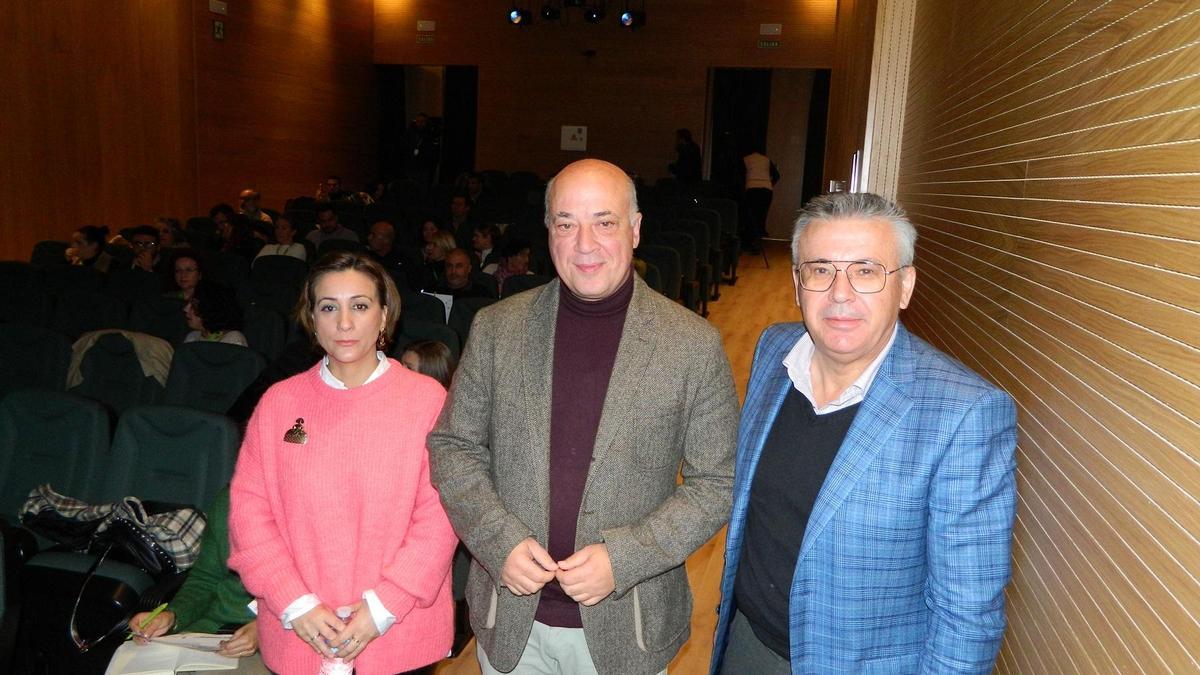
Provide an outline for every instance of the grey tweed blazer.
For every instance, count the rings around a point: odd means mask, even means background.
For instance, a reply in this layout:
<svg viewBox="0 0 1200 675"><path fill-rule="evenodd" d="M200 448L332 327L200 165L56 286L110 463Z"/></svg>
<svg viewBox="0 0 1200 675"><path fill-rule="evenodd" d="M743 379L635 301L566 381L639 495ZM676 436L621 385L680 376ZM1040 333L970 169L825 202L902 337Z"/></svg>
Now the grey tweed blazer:
<svg viewBox="0 0 1200 675"><path fill-rule="evenodd" d="M604 541L612 561L616 592L592 607L581 607L582 622L591 657L601 675L635 675L661 672L689 636L692 601L683 562L728 519L739 411L737 397L719 333L710 324L636 281L606 398L577 523L576 548ZM499 585L500 571L510 551L527 536L546 546L548 531L548 481L553 345L560 287L556 281L486 308L477 315L445 409L429 440L432 477L455 529L473 555L467 590L472 626L493 667L506 672L516 666L529 637L540 594L518 597ZM682 461L682 482L676 483Z"/></svg>

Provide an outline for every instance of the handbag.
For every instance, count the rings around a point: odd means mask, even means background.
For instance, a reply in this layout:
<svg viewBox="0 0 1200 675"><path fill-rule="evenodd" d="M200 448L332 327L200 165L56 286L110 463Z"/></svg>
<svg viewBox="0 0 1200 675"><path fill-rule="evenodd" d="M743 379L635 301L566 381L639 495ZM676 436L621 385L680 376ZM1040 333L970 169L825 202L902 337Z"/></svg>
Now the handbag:
<svg viewBox="0 0 1200 675"><path fill-rule="evenodd" d="M206 517L200 510L187 506L142 501L130 495L112 504L92 505L57 493L46 483L32 490L20 513L21 523L33 531L75 551L97 555L86 573L72 608L69 624L70 637L81 654L127 626L128 616L95 639L84 638L78 631L76 617L82 599L89 584L104 560L112 556L139 567L153 578L156 584L178 586L180 575L192 566L198 557Z"/></svg>

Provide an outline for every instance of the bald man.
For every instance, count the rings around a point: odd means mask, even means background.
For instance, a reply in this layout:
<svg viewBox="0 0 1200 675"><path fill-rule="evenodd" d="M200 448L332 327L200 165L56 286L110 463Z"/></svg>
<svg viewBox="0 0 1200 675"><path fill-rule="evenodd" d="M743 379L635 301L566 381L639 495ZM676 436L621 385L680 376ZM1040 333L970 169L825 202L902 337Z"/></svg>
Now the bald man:
<svg viewBox="0 0 1200 675"><path fill-rule="evenodd" d="M456 530L474 557L466 591L482 672L647 675L662 672L689 635L691 598L683 561L724 523L730 496L738 409L731 373L718 332L699 317L649 289L631 269L641 221L632 180L617 166L596 159L569 164L546 188L546 215L550 253L560 278L534 291L518 294L479 312L442 416L429 439L432 477Z"/></svg>

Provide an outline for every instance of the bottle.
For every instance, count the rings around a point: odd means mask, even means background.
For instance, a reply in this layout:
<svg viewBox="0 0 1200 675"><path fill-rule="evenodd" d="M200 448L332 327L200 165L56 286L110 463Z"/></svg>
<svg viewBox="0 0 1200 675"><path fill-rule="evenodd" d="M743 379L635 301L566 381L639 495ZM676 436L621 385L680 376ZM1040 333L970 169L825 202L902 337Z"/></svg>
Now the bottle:
<svg viewBox="0 0 1200 675"><path fill-rule="evenodd" d="M323 659L322 665L318 675L352 675L354 671L353 662L336 657ZM336 614L341 621L345 624L351 620L352 610L346 606L341 606L336 609Z"/></svg>

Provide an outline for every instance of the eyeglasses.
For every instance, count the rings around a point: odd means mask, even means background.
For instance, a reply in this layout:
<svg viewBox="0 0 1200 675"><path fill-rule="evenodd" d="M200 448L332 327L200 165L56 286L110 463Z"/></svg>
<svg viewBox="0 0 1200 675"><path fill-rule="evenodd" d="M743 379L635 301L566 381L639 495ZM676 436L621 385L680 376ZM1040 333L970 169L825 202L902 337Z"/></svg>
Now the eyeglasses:
<svg viewBox="0 0 1200 675"><path fill-rule="evenodd" d="M884 265L867 261L823 260L803 261L795 270L798 274L801 287L805 290L813 292L825 292L831 288L838 272L844 273L854 291L861 294L873 294L883 290L889 276L911 265L903 265L889 272ZM845 263L845 267L839 268L833 263Z"/></svg>
<svg viewBox="0 0 1200 675"><path fill-rule="evenodd" d="M158 246L158 242L150 241L134 241L131 246L138 248L154 248Z"/></svg>

